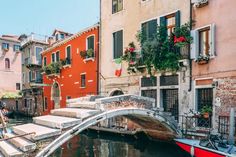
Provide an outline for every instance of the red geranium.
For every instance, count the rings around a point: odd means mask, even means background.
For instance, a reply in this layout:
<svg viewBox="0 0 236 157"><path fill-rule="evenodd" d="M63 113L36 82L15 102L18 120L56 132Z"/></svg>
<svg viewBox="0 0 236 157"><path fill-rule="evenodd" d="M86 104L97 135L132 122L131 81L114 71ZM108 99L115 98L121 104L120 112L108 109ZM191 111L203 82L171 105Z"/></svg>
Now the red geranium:
<svg viewBox="0 0 236 157"><path fill-rule="evenodd" d="M131 53L134 52L135 48L134 47L130 47L129 50Z"/></svg>
<svg viewBox="0 0 236 157"><path fill-rule="evenodd" d="M174 43L185 42L186 42L186 38L182 36L178 38L175 36L174 37Z"/></svg>

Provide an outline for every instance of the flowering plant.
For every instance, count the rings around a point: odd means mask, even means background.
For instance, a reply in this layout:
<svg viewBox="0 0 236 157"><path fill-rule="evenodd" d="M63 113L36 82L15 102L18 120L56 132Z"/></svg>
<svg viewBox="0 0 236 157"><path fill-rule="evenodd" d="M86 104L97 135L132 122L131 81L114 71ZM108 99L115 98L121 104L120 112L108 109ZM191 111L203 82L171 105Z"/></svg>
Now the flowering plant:
<svg viewBox="0 0 236 157"><path fill-rule="evenodd" d="M127 69L129 73L131 72L135 73L137 69L137 68L140 64L141 57L139 53L137 51L135 46L133 42L132 41L129 45L129 47L125 49L124 55L122 56L122 60L126 61L128 64L128 69Z"/></svg>

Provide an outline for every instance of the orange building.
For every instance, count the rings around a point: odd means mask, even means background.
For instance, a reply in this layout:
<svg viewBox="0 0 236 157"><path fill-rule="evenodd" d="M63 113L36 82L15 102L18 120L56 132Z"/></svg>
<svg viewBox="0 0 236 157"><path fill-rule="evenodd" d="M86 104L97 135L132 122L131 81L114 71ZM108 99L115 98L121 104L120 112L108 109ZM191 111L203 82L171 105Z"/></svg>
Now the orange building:
<svg viewBox="0 0 236 157"><path fill-rule="evenodd" d="M53 34L54 38L50 39L51 46L42 52L43 71L44 95L44 102L43 104L44 114L48 114L51 109L57 108L61 108L66 107L66 100L71 98L75 98L87 95L93 94L97 94L98 90L98 69L99 47L99 26L98 24L91 27L85 29L73 35L62 31L55 30Z"/></svg>

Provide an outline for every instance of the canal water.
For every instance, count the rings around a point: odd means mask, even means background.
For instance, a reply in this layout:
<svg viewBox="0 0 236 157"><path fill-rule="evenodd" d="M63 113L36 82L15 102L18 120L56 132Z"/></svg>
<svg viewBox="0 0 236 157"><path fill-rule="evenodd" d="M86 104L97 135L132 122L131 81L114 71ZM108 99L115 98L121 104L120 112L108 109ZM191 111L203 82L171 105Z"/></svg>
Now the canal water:
<svg viewBox="0 0 236 157"><path fill-rule="evenodd" d="M100 134L90 131L86 131L81 134L75 137L65 144L52 155L52 157L191 157L183 151L176 145L172 143L160 142L156 142L148 140L144 137L139 136L141 138L136 139L129 137L116 136L109 134L104 133ZM31 119L23 118L19 118L10 120L10 126L27 122L31 122Z"/></svg>

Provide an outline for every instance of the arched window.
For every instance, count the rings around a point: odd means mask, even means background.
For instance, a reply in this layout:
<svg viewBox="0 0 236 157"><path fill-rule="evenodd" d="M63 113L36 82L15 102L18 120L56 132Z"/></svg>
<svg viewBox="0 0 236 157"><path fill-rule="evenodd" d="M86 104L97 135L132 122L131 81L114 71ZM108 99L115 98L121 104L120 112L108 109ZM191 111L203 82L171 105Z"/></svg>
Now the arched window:
<svg viewBox="0 0 236 157"><path fill-rule="evenodd" d="M5 69L10 69L10 62L9 58L5 58Z"/></svg>

